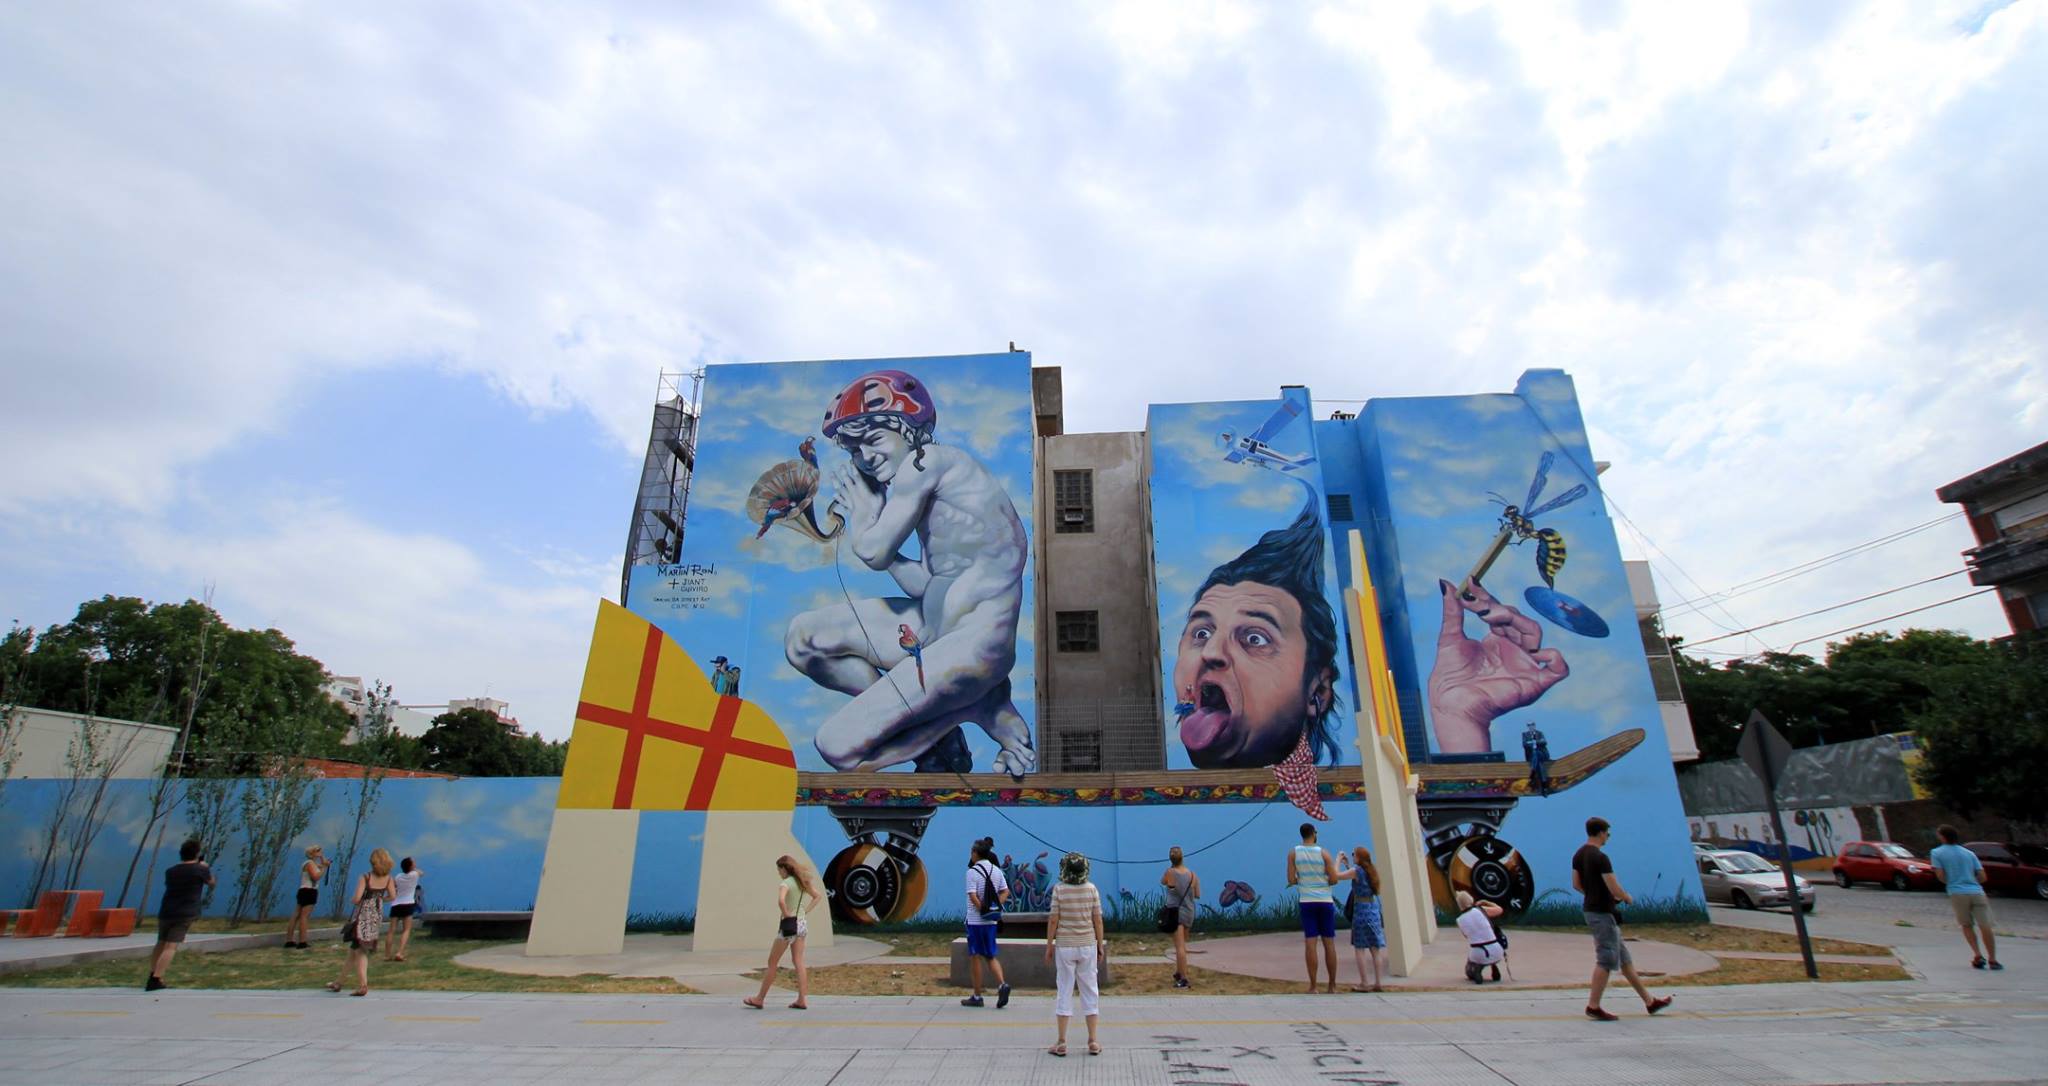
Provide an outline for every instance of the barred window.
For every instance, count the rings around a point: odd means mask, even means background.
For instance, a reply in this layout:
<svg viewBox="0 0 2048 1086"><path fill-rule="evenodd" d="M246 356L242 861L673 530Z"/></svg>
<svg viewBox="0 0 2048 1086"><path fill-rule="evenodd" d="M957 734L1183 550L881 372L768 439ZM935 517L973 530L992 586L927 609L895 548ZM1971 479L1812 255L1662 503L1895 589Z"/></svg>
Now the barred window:
<svg viewBox="0 0 2048 1086"><path fill-rule="evenodd" d="M1056 533L1093 533L1093 511L1092 470L1076 470L1055 470L1054 475L1054 516Z"/></svg>
<svg viewBox="0 0 2048 1086"><path fill-rule="evenodd" d="M1056 630L1057 652L1099 652L1099 634L1098 611L1062 611L1056 613Z"/></svg>

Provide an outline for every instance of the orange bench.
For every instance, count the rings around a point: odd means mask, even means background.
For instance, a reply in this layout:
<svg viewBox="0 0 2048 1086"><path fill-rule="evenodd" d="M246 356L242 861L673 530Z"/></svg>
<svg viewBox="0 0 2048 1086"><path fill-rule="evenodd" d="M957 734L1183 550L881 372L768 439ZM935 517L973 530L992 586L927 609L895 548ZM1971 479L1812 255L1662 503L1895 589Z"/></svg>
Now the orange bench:
<svg viewBox="0 0 2048 1086"><path fill-rule="evenodd" d="M63 919L70 894L66 891L46 891L41 894L35 909L18 911L14 934L15 937L38 937L54 934Z"/></svg>
<svg viewBox="0 0 2048 1086"><path fill-rule="evenodd" d="M95 916L100 912L104 894L100 891L72 891L73 900L68 922L64 931L65 937L81 937L92 933Z"/></svg>
<svg viewBox="0 0 2048 1086"><path fill-rule="evenodd" d="M135 908L95 909L88 934L97 937L118 937L133 934L138 920L138 912Z"/></svg>
<svg viewBox="0 0 2048 1086"><path fill-rule="evenodd" d="M9 928L18 920L23 920L32 915L32 910L0 910L0 935L5 935Z"/></svg>

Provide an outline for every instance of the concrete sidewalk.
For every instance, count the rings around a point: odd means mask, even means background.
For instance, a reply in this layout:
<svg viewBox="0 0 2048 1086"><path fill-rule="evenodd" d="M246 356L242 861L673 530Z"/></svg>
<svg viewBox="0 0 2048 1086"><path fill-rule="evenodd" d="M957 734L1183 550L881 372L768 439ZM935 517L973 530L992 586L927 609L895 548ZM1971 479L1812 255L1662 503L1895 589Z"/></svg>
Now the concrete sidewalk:
<svg viewBox="0 0 2048 1086"><path fill-rule="evenodd" d="M1799 984L1677 990L1677 1006L1653 1019L1620 998L1609 1002L1624 1020L1600 1025L1582 1017L1583 992L1486 991L1322 996L1105 998L1102 1057L1050 1057L1051 1001L1044 996L1020 995L1006 1011L963 1009L951 998L815 998L812 1011L749 1011L722 997L475 995L379 992L364 1000L310 992L0 990L0 1083L263 1083L408 1077L438 1082L686 1082L799 1086L987 1082L1302 1084L1306 1083L1683 1083L2000 1082L2038 1080L2048 1065L2048 974L1975 974L1969 988L1923 983Z"/></svg>
<svg viewBox="0 0 2048 1086"><path fill-rule="evenodd" d="M78 937L0 938L0 974L59 967L96 961L146 958L157 944L154 930L114 938ZM285 937L279 932L266 933L189 933L178 953L208 953L282 945Z"/></svg>

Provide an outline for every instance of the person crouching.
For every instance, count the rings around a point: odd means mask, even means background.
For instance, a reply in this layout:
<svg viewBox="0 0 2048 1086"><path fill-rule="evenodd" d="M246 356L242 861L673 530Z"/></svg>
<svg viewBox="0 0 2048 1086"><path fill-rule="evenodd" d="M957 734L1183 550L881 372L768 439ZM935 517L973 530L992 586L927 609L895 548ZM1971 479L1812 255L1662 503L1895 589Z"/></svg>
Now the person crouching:
<svg viewBox="0 0 2048 1086"><path fill-rule="evenodd" d="M1465 975L1474 984L1485 984L1487 967L1492 967L1493 979L1499 980L1498 964L1505 956L1504 941L1495 930L1494 923L1503 913L1501 907L1490 901L1476 900L1468 891L1456 891L1455 899L1459 912L1456 924L1469 947Z"/></svg>

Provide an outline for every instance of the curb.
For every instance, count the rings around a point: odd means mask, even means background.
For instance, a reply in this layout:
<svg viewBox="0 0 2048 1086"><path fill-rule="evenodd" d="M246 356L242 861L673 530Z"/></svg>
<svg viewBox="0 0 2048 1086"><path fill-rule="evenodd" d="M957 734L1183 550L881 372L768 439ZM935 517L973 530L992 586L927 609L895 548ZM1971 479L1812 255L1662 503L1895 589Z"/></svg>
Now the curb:
<svg viewBox="0 0 2048 1086"><path fill-rule="evenodd" d="M83 949L25 959L0 960L0 975L31 972L103 961L147 958L154 951L155 943L136 946ZM284 933L221 935L180 945L180 954L221 952L284 945Z"/></svg>

